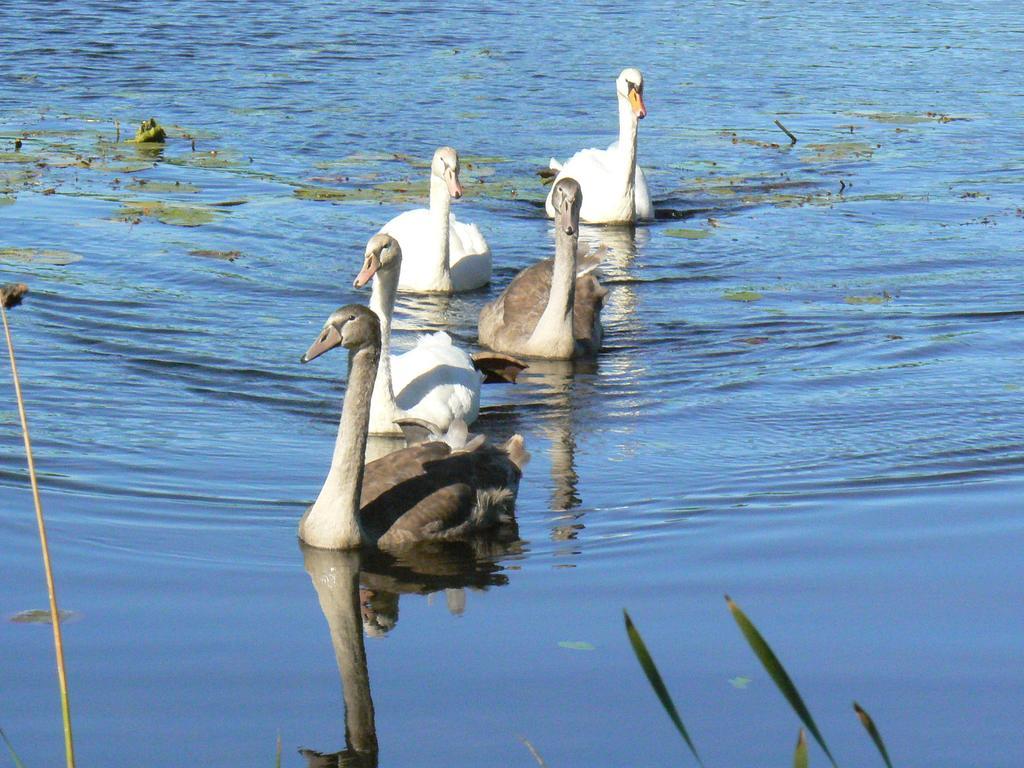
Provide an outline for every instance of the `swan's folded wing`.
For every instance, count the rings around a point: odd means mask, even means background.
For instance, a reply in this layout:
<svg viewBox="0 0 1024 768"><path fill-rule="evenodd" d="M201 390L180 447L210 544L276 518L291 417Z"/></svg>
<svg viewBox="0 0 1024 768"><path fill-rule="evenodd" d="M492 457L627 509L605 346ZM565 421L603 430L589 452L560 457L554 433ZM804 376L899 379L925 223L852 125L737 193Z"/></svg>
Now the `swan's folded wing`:
<svg viewBox="0 0 1024 768"><path fill-rule="evenodd" d="M382 548L393 548L421 540L457 538L468 535L498 521L479 519L481 514L492 511L480 508L480 494L506 492L513 499L520 472L503 448L477 443L465 450L453 451L444 443L432 442L418 445L389 455L367 465L364 477L361 517L364 526Z"/></svg>
<svg viewBox="0 0 1024 768"><path fill-rule="evenodd" d="M653 220L655 217L655 209L649 191L645 175L641 167L637 164L634 183L635 189L635 207L637 218L643 220Z"/></svg>
<svg viewBox="0 0 1024 768"><path fill-rule="evenodd" d="M495 313L498 327L497 334L507 338L528 338L535 328L547 304L553 272L553 259L548 259L537 263L521 271L506 288L499 298L485 308Z"/></svg>

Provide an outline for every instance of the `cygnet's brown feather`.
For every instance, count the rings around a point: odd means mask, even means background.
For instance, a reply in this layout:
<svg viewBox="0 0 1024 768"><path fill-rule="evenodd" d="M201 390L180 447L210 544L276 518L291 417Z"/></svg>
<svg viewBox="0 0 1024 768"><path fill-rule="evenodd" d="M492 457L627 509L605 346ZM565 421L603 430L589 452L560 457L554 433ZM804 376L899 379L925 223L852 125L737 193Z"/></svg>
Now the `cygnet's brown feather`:
<svg viewBox="0 0 1024 768"><path fill-rule="evenodd" d="M486 444L477 445L471 450L454 451L445 443L429 441L382 457L366 466L363 481L360 518L365 531L381 548L389 549L417 541L461 538L500 525L502 517L510 513L521 471L506 449ZM508 490L507 496L492 497L499 490Z"/></svg>
<svg viewBox="0 0 1024 768"><path fill-rule="evenodd" d="M548 303L554 271L554 259L547 259L534 264L520 272L497 299L482 309L479 322L481 341L486 345L500 349L520 345L531 337ZM573 326L574 338L582 347L582 354L595 354L600 346L600 331L595 326L607 292L590 270L576 278L573 308Z"/></svg>

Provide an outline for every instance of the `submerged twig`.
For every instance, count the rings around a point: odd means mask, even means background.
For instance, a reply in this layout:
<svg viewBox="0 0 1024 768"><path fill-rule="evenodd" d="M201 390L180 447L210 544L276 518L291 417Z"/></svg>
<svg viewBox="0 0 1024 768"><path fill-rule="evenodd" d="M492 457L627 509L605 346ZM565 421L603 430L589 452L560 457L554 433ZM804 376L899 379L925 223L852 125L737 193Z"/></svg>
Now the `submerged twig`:
<svg viewBox="0 0 1024 768"><path fill-rule="evenodd" d="M777 119L774 120L775 125L783 131L789 138L792 144L796 144L798 140L796 136L791 132Z"/></svg>
<svg viewBox="0 0 1024 768"><path fill-rule="evenodd" d="M67 681L64 659L60 619L45 527L29 432L11 334L7 318L7 308L17 305L28 289L24 284L8 284L0 287L0 312L9 353L12 375L22 429L30 481L37 521L48 593L60 692L66 752L67 768L75 767Z"/></svg>

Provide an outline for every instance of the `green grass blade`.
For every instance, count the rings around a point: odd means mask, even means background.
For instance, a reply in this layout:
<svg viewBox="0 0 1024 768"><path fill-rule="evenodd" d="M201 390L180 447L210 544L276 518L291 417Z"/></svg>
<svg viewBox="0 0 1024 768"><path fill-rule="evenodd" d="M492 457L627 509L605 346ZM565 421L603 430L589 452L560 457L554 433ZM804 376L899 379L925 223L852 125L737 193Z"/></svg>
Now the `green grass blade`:
<svg viewBox="0 0 1024 768"><path fill-rule="evenodd" d="M680 717L673 701L651 656L640 634L634 625L627 611L624 610L625 627L633 650L650 684L665 710L692 753L699 765L703 768L703 763Z"/></svg>
<svg viewBox="0 0 1024 768"><path fill-rule="evenodd" d="M10 741L3 730L0 728L0 738L2 738L15 764L16 768L26 768L15 751Z"/></svg>
<svg viewBox="0 0 1024 768"><path fill-rule="evenodd" d="M276 753L275 768L281 768L282 758L282 741L280 733L278 732L276 742Z"/></svg>
<svg viewBox="0 0 1024 768"><path fill-rule="evenodd" d="M804 730L799 728L798 738L795 750L793 764L794 768L808 768L809 764L809 760L806 739Z"/></svg>
<svg viewBox="0 0 1024 768"><path fill-rule="evenodd" d="M833 767L837 765L811 715L795 686L779 660L758 630L737 605L726 595L727 605L741 631L757 657L797 715L825 753Z"/></svg>
<svg viewBox="0 0 1024 768"><path fill-rule="evenodd" d="M870 736L888 768L893 768L886 748L878 730L869 714L855 701L853 707L860 721Z"/></svg>

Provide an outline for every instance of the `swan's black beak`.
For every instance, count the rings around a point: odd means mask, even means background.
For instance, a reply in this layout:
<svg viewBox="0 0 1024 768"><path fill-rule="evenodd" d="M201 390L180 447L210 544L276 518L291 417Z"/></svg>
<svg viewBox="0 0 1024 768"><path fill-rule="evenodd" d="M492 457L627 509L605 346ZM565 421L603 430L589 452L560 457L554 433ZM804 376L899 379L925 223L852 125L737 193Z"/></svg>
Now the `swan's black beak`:
<svg viewBox="0 0 1024 768"><path fill-rule="evenodd" d="M325 326L321 334L300 359L300 363L305 363L310 361L342 343L342 338L340 332L332 325Z"/></svg>

